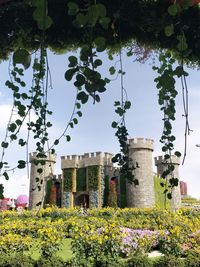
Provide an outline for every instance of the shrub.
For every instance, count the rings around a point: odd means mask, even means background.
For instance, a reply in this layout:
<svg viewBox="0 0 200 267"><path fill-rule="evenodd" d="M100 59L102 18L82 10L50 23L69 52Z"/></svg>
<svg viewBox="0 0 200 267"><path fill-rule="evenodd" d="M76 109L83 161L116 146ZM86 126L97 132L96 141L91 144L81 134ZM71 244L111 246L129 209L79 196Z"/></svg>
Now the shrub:
<svg viewBox="0 0 200 267"><path fill-rule="evenodd" d="M0 258L0 267L32 267L34 266L34 262L32 258L29 256L25 255L21 253L17 253L17 254L10 255L3 253L1 253Z"/></svg>
<svg viewBox="0 0 200 267"><path fill-rule="evenodd" d="M176 256L164 256L162 257L158 260L156 261L155 266L156 267L186 267L183 259L175 257Z"/></svg>
<svg viewBox="0 0 200 267"><path fill-rule="evenodd" d="M62 267L66 266L66 264L61 258L56 256L51 256L53 257L44 258L46 257L41 257L36 263L35 267Z"/></svg>
<svg viewBox="0 0 200 267"><path fill-rule="evenodd" d="M153 267L153 263L151 259L144 255L137 255L139 256L135 256L128 260L125 266L130 267Z"/></svg>
<svg viewBox="0 0 200 267"><path fill-rule="evenodd" d="M190 267L200 267L200 260L199 253L198 253L194 251L190 251L189 253L188 251L187 257L185 259L185 266Z"/></svg>

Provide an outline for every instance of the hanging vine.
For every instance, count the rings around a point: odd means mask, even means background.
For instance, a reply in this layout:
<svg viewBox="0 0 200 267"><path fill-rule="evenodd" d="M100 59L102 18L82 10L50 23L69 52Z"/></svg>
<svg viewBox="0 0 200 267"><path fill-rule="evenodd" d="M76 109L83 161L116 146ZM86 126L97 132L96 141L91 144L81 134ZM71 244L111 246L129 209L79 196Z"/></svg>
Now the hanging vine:
<svg viewBox="0 0 200 267"><path fill-rule="evenodd" d="M163 132L160 140L163 145L162 150L165 154L163 164L166 164L166 169L162 175L163 178L166 178L165 183L161 182L161 186L165 188L164 193L170 200L172 197L172 191L174 187L179 185L179 181L177 177L174 177L174 166L172 160L172 152L174 149L174 142L176 139L172 132L173 130L173 121L175 120L176 106L175 100L178 93L175 87L176 80L175 82L176 77L180 78L181 82L183 99L183 103L185 122L185 141L183 163L186 155L187 141L187 136L191 131L189 126L188 115L188 92L186 78L188 74L184 69L184 57L189 53L188 48L187 41L185 36L184 29L185 25L182 26L181 13L188 8L193 5L193 1L184 1L178 2L174 1L168 8L168 13L172 18L177 17L178 23L174 24L167 25L164 30L166 36L169 37L175 35L177 40L176 51L176 56L179 60L179 65L175 66L176 61L172 52L168 51L162 52L159 57L160 67L152 67L159 75L155 80L157 89L159 90L158 96L159 98L158 102L161 107L161 111L163 112L163 121L164 123ZM174 153L177 157L181 157L181 154L178 150ZM168 180L167 177L171 177Z"/></svg>

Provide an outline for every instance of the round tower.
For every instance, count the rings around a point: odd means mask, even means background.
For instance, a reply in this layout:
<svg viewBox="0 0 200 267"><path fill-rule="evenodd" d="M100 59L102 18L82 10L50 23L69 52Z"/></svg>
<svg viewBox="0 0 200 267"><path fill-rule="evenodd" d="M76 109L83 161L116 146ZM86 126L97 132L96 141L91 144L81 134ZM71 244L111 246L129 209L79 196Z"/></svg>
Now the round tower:
<svg viewBox="0 0 200 267"><path fill-rule="evenodd" d="M152 207L156 204L155 203L154 182L153 177L152 156L154 140L150 139L138 138L133 139L129 139L129 156L132 163L134 167L139 166L134 171L135 178L138 180L139 185L136 186L128 181L126 181L126 185L127 207L137 207L139 208Z"/></svg>
<svg viewBox="0 0 200 267"><path fill-rule="evenodd" d="M54 170L54 166L56 161L56 154L52 154L48 153L46 158L39 158L37 157L37 153L30 153L29 158L29 160L31 164L30 179L29 200L29 208L32 209L37 209L41 206L37 203L41 203L42 208L43 207L45 194L46 192L46 184L47 180L49 177L53 177ZM36 164L37 160L42 161L38 164ZM42 172L40 171L42 168Z"/></svg>
<svg viewBox="0 0 200 267"><path fill-rule="evenodd" d="M168 161L163 158L165 157L160 156L156 158L155 159L155 164L157 167L157 172L158 176L162 177L163 172L167 169L168 164L173 164L174 166L174 170L173 172L174 178L178 178L179 181L179 172L180 158L174 155L172 155L171 160L171 162ZM170 202L170 203L172 210L177 210L181 205L181 201L180 184L180 180L177 186L172 189L172 198ZM168 180L171 178L169 174L166 178Z"/></svg>

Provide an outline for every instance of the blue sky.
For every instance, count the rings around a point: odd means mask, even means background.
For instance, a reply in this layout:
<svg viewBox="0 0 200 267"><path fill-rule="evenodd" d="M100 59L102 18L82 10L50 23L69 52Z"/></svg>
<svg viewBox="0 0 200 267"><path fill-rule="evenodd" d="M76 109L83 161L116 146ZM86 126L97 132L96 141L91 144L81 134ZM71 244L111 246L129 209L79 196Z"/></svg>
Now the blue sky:
<svg viewBox="0 0 200 267"><path fill-rule="evenodd" d="M74 129L70 129L69 133L72 138L71 142L61 141L59 145L56 149L57 155L56 174L60 173L60 156L66 155L100 151L115 153L119 150L118 142L114 135L115 130L111 128L111 124L117 117L114 111L114 101L120 100L120 84L119 79L110 83L107 87L107 91L101 95L101 102L94 105L91 99L82 109L83 117L79 119L79 123ZM132 102L132 108L127 112L126 121L128 130L131 138L136 137L153 138L155 143L153 156L157 156L162 155L159 140L162 130L162 115L159 107L157 103L157 90L154 81L156 75L152 70L152 61L150 60L143 64L134 61L134 58L127 58L123 55L123 64L126 74L124 77L124 86L127 91L129 100ZM50 130L51 141L58 137L63 130L69 119L73 108L73 104L76 90L72 83L67 82L64 78L64 73L67 68L68 62L68 55L54 55L49 51L49 61L53 83L53 89L49 91L49 107L53 112L52 118L53 126ZM200 181L199 177L200 167L200 150L195 145L200 143L200 127L199 123L200 107L200 99L199 74L197 70L189 70L188 84L190 99L190 126L193 131L188 139L187 157L184 165L180 167L180 175L181 179L187 182L190 195L200 198ZM0 65L0 110L1 114L0 129L0 133L1 141L4 137L6 122L7 122L12 101L11 95L4 84L8 76L8 62L2 62ZM15 197L21 193L27 193L29 181L26 170L12 172L10 180L6 182L5 196ZM177 138L176 143L176 149L183 152L184 142L184 123L181 90L181 83L177 80L177 89L180 93L177 100L177 120L174 126L174 132ZM25 157L25 151L14 145L8 150L7 159L9 163L13 167L17 159ZM103 75L109 76L109 68L113 63L107 60L105 54L100 56L104 63L101 70ZM27 91L31 84L31 69L26 71ZM29 147L31 152L35 149L32 142ZM23 136L27 134L24 128L21 132ZM119 57L116 57L113 62L117 61Z"/></svg>

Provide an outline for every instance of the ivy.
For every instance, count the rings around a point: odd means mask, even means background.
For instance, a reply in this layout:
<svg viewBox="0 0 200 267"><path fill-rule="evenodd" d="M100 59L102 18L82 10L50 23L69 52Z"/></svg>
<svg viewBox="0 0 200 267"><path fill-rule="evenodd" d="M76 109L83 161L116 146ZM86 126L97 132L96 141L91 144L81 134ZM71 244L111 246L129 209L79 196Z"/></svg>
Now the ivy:
<svg viewBox="0 0 200 267"><path fill-rule="evenodd" d="M72 190L72 181L73 171L75 171L71 168L67 169L64 169L63 172L63 176L64 182L63 180L64 190L63 188L64 192L71 192Z"/></svg>
<svg viewBox="0 0 200 267"><path fill-rule="evenodd" d="M98 186L99 170L99 166L88 166L87 169L88 185L88 187L89 191L93 191L98 190Z"/></svg>
<svg viewBox="0 0 200 267"><path fill-rule="evenodd" d="M87 188L86 181L86 168L78 168L76 174L76 191L86 191L86 186Z"/></svg>

